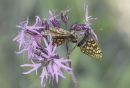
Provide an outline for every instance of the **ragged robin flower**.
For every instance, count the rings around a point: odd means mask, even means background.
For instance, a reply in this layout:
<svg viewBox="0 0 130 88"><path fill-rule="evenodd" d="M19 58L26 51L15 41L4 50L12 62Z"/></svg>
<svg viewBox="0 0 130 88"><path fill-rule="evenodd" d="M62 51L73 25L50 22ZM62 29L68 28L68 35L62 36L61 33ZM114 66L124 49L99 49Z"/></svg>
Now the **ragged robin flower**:
<svg viewBox="0 0 130 88"><path fill-rule="evenodd" d="M55 47L52 43L51 37L49 43L48 42L44 37L44 42L46 47L42 49L41 49L36 53L36 57L31 60L31 64L25 64L20 66L23 67L32 67L32 69L26 72L23 72L23 74L29 74L33 72L33 71L37 71L36 72L40 70L42 70L41 73L40 77L41 79L41 86L42 84L45 88L47 82L52 81L50 82L55 81L56 81L57 84L58 82L60 77L63 78L65 78L64 73L65 70L68 74L73 75L72 73L73 73L71 68L68 65L68 64L70 61L70 60L62 58L59 57L55 50L56 50L56 45Z"/></svg>
<svg viewBox="0 0 130 88"><path fill-rule="evenodd" d="M34 52L33 51L38 47L40 47L38 45L41 41L42 37L41 33L40 35L41 30L44 30L44 25L42 25L42 19L41 21L40 17L36 16L36 21L34 25L29 26L28 23L28 18L27 20L20 23L17 27L20 28L18 35L12 40L19 42L17 43L19 43L19 47L20 51L16 53L18 53L18 54L22 53L26 51L28 53L28 57L30 60L33 56L34 58Z"/></svg>
<svg viewBox="0 0 130 88"><path fill-rule="evenodd" d="M44 30L49 30L51 24L49 24L47 20L42 21L40 18L41 17L36 16L36 21L33 26L32 24L31 26L27 23L29 23L28 18L27 20L20 23L17 27L21 28L18 34L13 40L19 43L19 47L20 51L16 53L19 54L20 54L24 52L27 52L28 56L28 60L29 60L31 64L24 64L20 66L23 67L32 67L32 69L26 72L23 72L23 74L29 74L33 72L34 71L38 72L37 71L41 72L40 79L41 77L41 85L45 86L48 81L56 81L58 84L59 78L60 77L65 78L64 74L64 70L65 71L73 77L71 78L74 78L73 74L72 69L73 68L69 67L70 60L64 58L59 56L56 52L56 45L54 45L51 36L50 38L41 34ZM52 17L50 18L54 27L55 26L57 25L57 22L54 26L53 22L55 22L55 18ZM44 45L41 44L44 43ZM42 71L39 70L43 69L42 70Z"/></svg>

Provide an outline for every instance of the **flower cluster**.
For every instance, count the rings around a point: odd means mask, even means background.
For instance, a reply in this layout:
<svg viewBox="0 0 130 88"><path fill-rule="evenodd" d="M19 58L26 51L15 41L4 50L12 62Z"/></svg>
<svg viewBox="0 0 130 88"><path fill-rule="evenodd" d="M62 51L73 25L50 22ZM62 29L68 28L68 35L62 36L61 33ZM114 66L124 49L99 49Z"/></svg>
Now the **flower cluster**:
<svg viewBox="0 0 130 88"><path fill-rule="evenodd" d="M26 72L23 72L23 74L29 74L35 71L39 71L41 72L40 77L41 81L41 85L45 86L48 81L56 81L58 84L59 77L64 78L65 78L64 73L64 71L71 75L73 80L75 81L72 69L69 65L70 61L69 59L65 59L65 58L59 56L56 52L57 45L53 44L53 40L51 35L47 36L46 36L41 33L54 27L57 28L61 28L61 24L59 23L63 22L64 24L68 24L67 23L69 19L68 14L69 10L68 10L60 12L60 15L56 15L54 12L50 11L49 12L49 19L45 20L43 20L38 16L36 16L36 21L33 25L29 25L29 21L27 17L27 20L20 23L17 27L20 28L18 35L14 38L14 41L18 42L20 51L16 53L18 54L22 54L20 53L26 52L28 56L28 62L29 60L30 64L24 64L20 66L23 67L31 67L32 69ZM84 22L86 23L80 24L76 24L72 25L69 29L77 31L82 31L86 30L90 27L89 24L89 23ZM87 17L86 17L86 19L91 19ZM60 16L60 19L57 18Z"/></svg>
<svg viewBox="0 0 130 88"><path fill-rule="evenodd" d="M40 49L42 47L38 47L40 48L36 50L40 50L39 51L35 51L34 54L35 57L31 59L31 64L25 64L20 66L23 67L32 67L32 69L26 72L23 72L23 74L29 74L34 71L36 71L37 74L37 70L41 68L42 68L42 69L41 73L42 72L40 76L41 80L41 85L45 86L48 79L49 80L56 80L57 84L58 82L58 78L60 77L65 78L64 74L63 76L63 71L61 70L65 70L65 71L70 74L72 73L72 69L68 66L68 62L71 62L67 59L61 58L56 54L55 49L56 51L56 46L53 46L51 39L50 37L50 41L48 44L48 42L45 38L43 39L46 47L42 49Z"/></svg>
<svg viewBox="0 0 130 88"><path fill-rule="evenodd" d="M40 33L46 30L49 30L49 27L55 27L60 28L60 24L59 19L58 21L56 17L50 10L49 12L50 16L49 20L44 20L44 21L38 16L36 16L36 23L35 21L34 25L29 26L29 21L27 17L27 20L20 23L17 27L20 28L18 35L13 39L14 41L18 42L20 51L16 53L19 54L20 54L27 51L28 59L30 62L30 64L24 64L20 66L23 67L31 67L32 69L26 72L23 72L23 74L29 74L33 72L35 70L37 74L37 71L42 69L40 77L41 79L41 85L45 86L47 81L51 81L55 80L58 84L58 81L59 77L65 78L64 74L62 73L65 71L69 74L73 76L72 68L70 67L69 66L70 61L69 59L61 58L56 52L56 50L57 46L53 44L52 37L53 36L45 36ZM63 13L61 18L64 23L65 21L66 23L67 19L63 19L67 16L64 12L64 16ZM42 44L43 43L45 44Z"/></svg>

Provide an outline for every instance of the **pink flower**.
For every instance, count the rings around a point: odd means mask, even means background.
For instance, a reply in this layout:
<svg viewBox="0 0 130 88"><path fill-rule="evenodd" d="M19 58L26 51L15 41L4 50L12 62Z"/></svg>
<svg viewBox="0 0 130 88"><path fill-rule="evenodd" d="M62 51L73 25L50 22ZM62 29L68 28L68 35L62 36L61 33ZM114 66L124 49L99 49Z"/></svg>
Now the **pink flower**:
<svg viewBox="0 0 130 88"><path fill-rule="evenodd" d="M21 28L20 29L19 33L18 34L13 40L18 42L19 43L19 47L20 51L16 53L18 54L22 53L26 51L27 51L28 55L28 57L29 59L34 57L35 56L34 51L36 51L39 46L39 44L41 41L43 37L42 36L39 30L43 29L44 28L42 24L42 19L41 21L40 17L36 16L36 23L35 21L34 25L30 26L28 24L28 18L27 20L20 23L17 27Z"/></svg>
<svg viewBox="0 0 130 88"><path fill-rule="evenodd" d="M36 71L37 73L37 71L42 69L43 70L39 72L41 72L40 79L41 77L41 85L45 86L48 80L55 81L58 83L59 79L59 77L64 78L65 78L64 73L65 70L68 74L72 75L72 73L73 73L71 68L69 67L69 63L70 61L68 59L60 58L59 57L56 53L56 46L53 46L51 37L49 43L48 42L45 38L44 41L44 42L46 46L43 50L40 51L40 55L38 57L38 54L36 58L35 56L36 59L32 59L31 61L33 62L30 64L25 64L20 66L23 67L32 67L32 69L26 72L23 72L23 74L29 74L33 72L34 71ZM41 69L39 69L40 67Z"/></svg>

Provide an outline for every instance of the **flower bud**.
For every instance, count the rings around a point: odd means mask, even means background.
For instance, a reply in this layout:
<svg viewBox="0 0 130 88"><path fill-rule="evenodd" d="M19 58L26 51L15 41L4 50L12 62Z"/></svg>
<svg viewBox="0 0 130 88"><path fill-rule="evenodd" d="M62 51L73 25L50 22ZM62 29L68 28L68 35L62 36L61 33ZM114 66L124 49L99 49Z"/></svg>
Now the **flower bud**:
<svg viewBox="0 0 130 88"><path fill-rule="evenodd" d="M60 28L60 24L58 20L54 17L51 17L50 20L51 24L55 27L56 27Z"/></svg>
<svg viewBox="0 0 130 88"><path fill-rule="evenodd" d="M69 18L67 13L70 11L68 10L61 12L61 19L64 23L68 23L67 22Z"/></svg>
<svg viewBox="0 0 130 88"><path fill-rule="evenodd" d="M53 12L49 10L50 19L49 20L51 24L55 27L60 28L60 24L58 19L56 17L54 13L51 13Z"/></svg>

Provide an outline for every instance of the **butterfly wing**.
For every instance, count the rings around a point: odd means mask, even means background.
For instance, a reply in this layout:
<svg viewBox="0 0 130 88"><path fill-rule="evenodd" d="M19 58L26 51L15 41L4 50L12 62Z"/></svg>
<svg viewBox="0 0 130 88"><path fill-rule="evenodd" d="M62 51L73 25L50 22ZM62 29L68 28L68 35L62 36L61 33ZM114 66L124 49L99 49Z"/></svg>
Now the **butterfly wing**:
<svg viewBox="0 0 130 88"><path fill-rule="evenodd" d="M52 37L53 41L53 44L57 44L57 46L64 44L67 40L68 42L67 38L66 38L63 36L54 36Z"/></svg>
<svg viewBox="0 0 130 88"><path fill-rule="evenodd" d="M71 38L72 34L70 32L60 28L52 28L49 30L44 31L43 35L47 35L45 36L51 35L53 40L53 44L57 44L57 46L64 44L65 42L71 40Z"/></svg>
<svg viewBox="0 0 130 88"><path fill-rule="evenodd" d="M90 38L81 46L80 45L81 52L85 53L86 54L91 57L99 59L100 58L102 58L102 52L98 44L95 40L96 39Z"/></svg>

